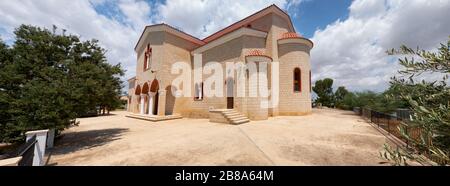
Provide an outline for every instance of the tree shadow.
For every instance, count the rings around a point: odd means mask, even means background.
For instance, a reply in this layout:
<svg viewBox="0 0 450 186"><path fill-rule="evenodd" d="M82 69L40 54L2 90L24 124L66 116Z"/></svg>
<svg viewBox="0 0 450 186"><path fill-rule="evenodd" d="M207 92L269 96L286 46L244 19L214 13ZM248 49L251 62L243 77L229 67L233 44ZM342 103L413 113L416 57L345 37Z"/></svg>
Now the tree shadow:
<svg viewBox="0 0 450 186"><path fill-rule="evenodd" d="M80 150L89 149L95 147L101 146L113 141L120 139L123 133L129 131L129 129L123 128L111 128L113 129L91 130L90 131L72 132L63 134L60 139L55 142L55 146L52 150L52 155L67 154L72 153Z"/></svg>
<svg viewBox="0 0 450 186"><path fill-rule="evenodd" d="M79 118L90 118L103 117L114 116L118 114L111 113L107 114L107 113L104 114L97 114L87 115L77 117Z"/></svg>
<svg viewBox="0 0 450 186"><path fill-rule="evenodd" d="M359 116L359 114L353 113L343 113L340 115L346 115L355 116Z"/></svg>

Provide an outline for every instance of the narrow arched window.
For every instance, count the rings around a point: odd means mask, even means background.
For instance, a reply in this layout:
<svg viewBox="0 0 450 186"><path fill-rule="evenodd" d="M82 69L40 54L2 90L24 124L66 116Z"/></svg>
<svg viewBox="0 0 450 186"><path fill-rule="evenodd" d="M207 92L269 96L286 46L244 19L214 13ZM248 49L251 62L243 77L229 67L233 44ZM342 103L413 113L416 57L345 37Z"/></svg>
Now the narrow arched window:
<svg viewBox="0 0 450 186"><path fill-rule="evenodd" d="M311 74L311 69L309 72L309 84L310 92L312 92L312 83L311 85L312 82L311 77L312 79Z"/></svg>
<svg viewBox="0 0 450 186"><path fill-rule="evenodd" d="M300 68L295 68L293 74L294 75L293 82L293 88L294 92L301 92L301 72Z"/></svg>
<svg viewBox="0 0 450 186"><path fill-rule="evenodd" d="M145 72L148 68L149 69L151 61L150 62L152 53L152 47L151 49L149 44L148 43L145 53L144 64L143 69Z"/></svg>
<svg viewBox="0 0 450 186"><path fill-rule="evenodd" d="M145 55L143 69L144 72L147 68L147 63L148 57L146 53Z"/></svg>

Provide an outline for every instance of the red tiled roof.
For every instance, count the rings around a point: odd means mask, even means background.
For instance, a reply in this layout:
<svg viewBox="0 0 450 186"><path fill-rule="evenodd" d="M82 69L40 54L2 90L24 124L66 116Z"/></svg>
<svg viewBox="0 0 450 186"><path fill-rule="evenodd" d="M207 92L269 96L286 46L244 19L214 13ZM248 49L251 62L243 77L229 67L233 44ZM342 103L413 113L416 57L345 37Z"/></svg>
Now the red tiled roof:
<svg viewBox="0 0 450 186"><path fill-rule="evenodd" d="M189 37L193 38L196 42L202 42L203 44L207 44L200 39L181 30L170 25L163 23L162 24L167 26L186 35Z"/></svg>
<svg viewBox="0 0 450 186"><path fill-rule="evenodd" d="M266 57L272 59L270 56L266 55L260 50L254 49L256 50L253 50L249 51L247 55L246 56L246 57L253 56L259 56Z"/></svg>
<svg viewBox="0 0 450 186"><path fill-rule="evenodd" d="M263 55L263 52L259 50L251 50L248 55L255 56L259 56Z"/></svg>
<svg viewBox="0 0 450 186"><path fill-rule="evenodd" d="M164 23L154 25L146 26L146 28L149 27L160 25L165 25L172 29L177 31L181 33L187 38L184 39L186 39L201 46L206 44L223 36L227 34L245 26L250 22L258 18L258 14L267 10L273 7L280 11L286 15L287 15L290 25L293 25L290 16L284 11L274 4L271 5L245 18L233 24L226 27L207 37L202 40L196 37L182 31L174 27ZM145 32L145 28L139 39L137 45L136 43L135 49L136 49ZM295 28L292 26L293 31L295 32Z"/></svg>
<svg viewBox="0 0 450 186"><path fill-rule="evenodd" d="M280 39L296 38L302 38L302 36L294 32L287 32L283 34L282 35Z"/></svg>
<svg viewBox="0 0 450 186"><path fill-rule="evenodd" d="M150 25L146 26L139 39L135 46L135 50L136 49L138 45L140 40L141 40L144 35L146 29L150 27L159 26L166 26L171 29L176 31L184 35L186 40L187 40L193 43L200 45L200 46L206 44L205 42L204 42L200 39L187 33L176 28L170 25L163 23L158 24Z"/></svg>
<svg viewBox="0 0 450 186"><path fill-rule="evenodd" d="M207 37L202 40L203 41L206 43L208 43L224 35L240 28L244 26L246 26L247 23L246 22L258 14L262 12L273 7L279 10L288 16L289 22L292 26L292 21L287 13L274 4L273 4L269 6L237 22L222 29L211 35ZM295 28L293 27L292 28L295 32Z"/></svg>
<svg viewBox="0 0 450 186"><path fill-rule="evenodd" d="M303 39L311 43L312 46L314 46L314 43L309 39L303 37L299 34L292 32L286 32L288 33L283 33L280 38L279 40L288 39L293 39L298 38Z"/></svg>

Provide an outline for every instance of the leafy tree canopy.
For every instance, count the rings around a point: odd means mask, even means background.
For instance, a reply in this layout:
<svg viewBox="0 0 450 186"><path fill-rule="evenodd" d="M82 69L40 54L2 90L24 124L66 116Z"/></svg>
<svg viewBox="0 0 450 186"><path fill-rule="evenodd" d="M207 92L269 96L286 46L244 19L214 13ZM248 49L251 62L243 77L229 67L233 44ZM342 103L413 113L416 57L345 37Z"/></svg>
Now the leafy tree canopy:
<svg viewBox="0 0 450 186"><path fill-rule="evenodd" d="M450 157L450 88L447 84L450 66L450 37L446 44L441 44L436 52L422 50L418 48L415 50L406 46L402 46L399 50L393 49L387 52L392 55L397 54L408 56L398 61L405 68L398 73L410 76L406 79L396 77L392 77L391 88L396 90L398 94L390 96L401 98L410 105L413 112L412 121L407 123L407 127L401 127L402 135L412 143L416 151L393 150L388 145L384 157L391 160L398 165L407 165L407 159L422 162L423 158L415 155L420 154L425 155L441 165L450 164ZM433 82L421 81L417 82L414 78L424 73L444 74L442 80ZM407 132L408 127L417 128L420 132L420 137L418 138Z"/></svg>
<svg viewBox="0 0 450 186"><path fill-rule="evenodd" d="M0 42L0 133L0 141L5 142L12 142L23 139L24 131L53 128L57 130L62 130L74 123L74 119L99 108L114 109L118 106L121 86L120 76L124 73L120 65L111 65L106 61L105 50L100 47L97 40L81 41L78 36L62 34L56 34L57 29L55 26L52 31L45 29L28 25L22 25L15 30L16 40L12 47L8 48L4 43Z"/></svg>
<svg viewBox="0 0 450 186"><path fill-rule="evenodd" d="M316 103L320 103L324 106L326 106L330 107L334 106L333 90L332 88L333 84L333 80L329 78L324 78L326 79L316 81L315 84L312 89L316 93L318 97L315 101Z"/></svg>

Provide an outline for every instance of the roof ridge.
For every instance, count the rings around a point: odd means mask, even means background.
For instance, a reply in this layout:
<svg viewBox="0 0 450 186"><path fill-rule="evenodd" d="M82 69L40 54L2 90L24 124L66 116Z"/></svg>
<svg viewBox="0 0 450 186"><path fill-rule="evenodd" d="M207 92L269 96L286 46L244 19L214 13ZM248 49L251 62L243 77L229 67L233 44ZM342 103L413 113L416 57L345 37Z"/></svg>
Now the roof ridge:
<svg viewBox="0 0 450 186"><path fill-rule="evenodd" d="M226 28L223 28L218 31L217 31L202 39L202 41L204 41L209 38L215 35L216 34L217 34L226 29L231 27L232 26L237 24L255 15L268 9L269 9L269 8L274 6L278 8L275 4L273 4L271 5L266 7L246 17L225 27Z"/></svg>
<svg viewBox="0 0 450 186"><path fill-rule="evenodd" d="M242 19L228 26L217 31L202 39L199 38L183 31L177 28L166 23L160 23L146 26L138 41L139 44L139 42L144 34L147 27L156 26L161 25L166 26L172 29L190 37L196 40L200 43L202 43L201 46L213 41L218 38L213 39L210 41L204 41L222 32L227 29L240 23L257 14L267 10L268 9L273 7L279 10L287 16L294 32L295 32L295 28L292 23L292 21L290 17L287 12L282 9L275 4L271 5L266 7ZM219 36L219 38L227 34L225 33L221 36ZM135 47L136 48L138 44L137 43ZM238 28L234 29L235 30Z"/></svg>
<svg viewBox="0 0 450 186"><path fill-rule="evenodd" d="M170 25L166 23L159 23L161 24L169 27L175 30L187 35L196 39L202 42L203 42L203 40L190 34L179 29L174 26Z"/></svg>

